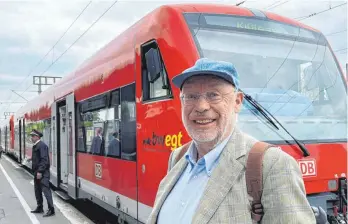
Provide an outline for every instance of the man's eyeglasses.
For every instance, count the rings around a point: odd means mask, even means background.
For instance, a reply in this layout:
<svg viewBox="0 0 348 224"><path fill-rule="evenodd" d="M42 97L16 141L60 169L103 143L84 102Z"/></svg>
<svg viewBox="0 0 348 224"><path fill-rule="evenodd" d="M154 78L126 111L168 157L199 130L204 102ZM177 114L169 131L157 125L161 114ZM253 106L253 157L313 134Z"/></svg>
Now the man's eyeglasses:
<svg viewBox="0 0 348 224"><path fill-rule="evenodd" d="M216 104L222 101L223 97L226 95L230 94L231 92L230 93L222 94L218 92L208 92L204 94L182 94L180 97L184 105L193 105L199 102L199 100L202 96L209 104Z"/></svg>

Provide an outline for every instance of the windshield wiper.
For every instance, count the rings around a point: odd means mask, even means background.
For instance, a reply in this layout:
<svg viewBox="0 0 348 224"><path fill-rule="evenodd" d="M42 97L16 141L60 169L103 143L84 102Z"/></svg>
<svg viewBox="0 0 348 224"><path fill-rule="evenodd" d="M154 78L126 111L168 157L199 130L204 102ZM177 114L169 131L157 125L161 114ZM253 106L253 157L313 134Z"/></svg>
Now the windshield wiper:
<svg viewBox="0 0 348 224"><path fill-rule="evenodd" d="M241 91L244 95L246 100L261 114L262 114L264 118L268 121L278 130L279 130L279 127L273 122L273 120L275 121L279 124L279 126L283 128L284 131L290 135L299 147L303 153L304 157L306 157L310 155L306 147L288 132L288 131L271 113L264 108L255 100L249 95ZM274 119L272 120L270 117L266 114L268 114Z"/></svg>

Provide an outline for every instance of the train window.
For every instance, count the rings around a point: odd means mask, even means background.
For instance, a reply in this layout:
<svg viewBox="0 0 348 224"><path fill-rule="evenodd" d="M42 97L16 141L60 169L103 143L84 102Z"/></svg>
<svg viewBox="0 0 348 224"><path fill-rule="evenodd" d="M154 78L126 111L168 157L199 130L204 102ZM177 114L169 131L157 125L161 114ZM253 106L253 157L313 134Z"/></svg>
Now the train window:
<svg viewBox="0 0 348 224"><path fill-rule="evenodd" d="M19 158L20 149L19 146L19 126L18 124L14 126L14 132L15 138L14 145L15 153L18 157Z"/></svg>
<svg viewBox="0 0 348 224"><path fill-rule="evenodd" d="M78 146L77 149L79 152L86 152L86 146L85 141L86 137L85 135L86 131L85 133L85 128L84 126L80 126L78 129L77 138L78 143L77 141Z"/></svg>
<svg viewBox="0 0 348 224"><path fill-rule="evenodd" d="M82 116L82 127L80 127L80 134L84 135L86 141L85 142L86 148L88 153L98 155L104 155L105 147L105 140L103 135L104 131L104 124L106 120L107 109L102 109L102 110L83 113Z"/></svg>
<svg viewBox="0 0 348 224"><path fill-rule="evenodd" d="M88 106L81 106L77 108L81 111L80 115L78 133L78 151L83 152L110 157L119 158L126 160L135 161L136 159L136 115L135 92L135 84L133 84L123 87L119 90L112 91L109 96L111 97L107 104L109 108L91 111L85 111ZM85 102L81 104L87 105Z"/></svg>
<svg viewBox="0 0 348 224"><path fill-rule="evenodd" d="M120 140L119 136L120 130L120 119L117 115L116 111L118 111L118 107L114 107L109 109L109 111L106 128L105 142L106 152L106 156L111 157L120 157L121 153L120 144Z"/></svg>
<svg viewBox="0 0 348 224"><path fill-rule="evenodd" d="M33 129L37 129L37 125L35 126L36 123L32 122L28 122L27 124L26 122L25 129L25 133L26 137L25 138L25 142L26 148L32 148L33 146L33 142L32 144L30 133L32 130Z"/></svg>
<svg viewBox="0 0 348 224"><path fill-rule="evenodd" d="M143 100L146 101L155 99L159 99L171 97L172 95L169 81L164 62L161 56L160 50L156 41L150 41L142 46L142 64Z"/></svg>
<svg viewBox="0 0 348 224"><path fill-rule="evenodd" d="M83 113L81 113L82 106L80 106L81 104L80 105L76 107L76 111L78 119L77 120L78 127L77 130L77 151L80 152L85 152L87 151L86 142L86 134L84 124L85 121L83 119Z"/></svg>
<svg viewBox="0 0 348 224"><path fill-rule="evenodd" d="M136 117L135 94L135 83L127 86L121 89L121 127L120 131L121 141L121 149L122 147L121 157L122 159L136 161Z"/></svg>
<svg viewBox="0 0 348 224"><path fill-rule="evenodd" d="M120 103L120 94L118 89L111 94L111 107L108 111L107 117L106 132L105 139L106 143L105 145L106 149L105 150L106 156L111 157L120 157L121 155L120 132L120 119L121 119L119 111L121 106Z"/></svg>
<svg viewBox="0 0 348 224"><path fill-rule="evenodd" d="M121 105L120 104L120 91L118 90L114 91L111 93L111 106Z"/></svg>
<svg viewBox="0 0 348 224"><path fill-rule="evenodd" d="M52 149L51 132L51 119L47 119L43 121L42 132L43 136L43 140L47 145L49 149L50 154L52 153Z"/></svg>

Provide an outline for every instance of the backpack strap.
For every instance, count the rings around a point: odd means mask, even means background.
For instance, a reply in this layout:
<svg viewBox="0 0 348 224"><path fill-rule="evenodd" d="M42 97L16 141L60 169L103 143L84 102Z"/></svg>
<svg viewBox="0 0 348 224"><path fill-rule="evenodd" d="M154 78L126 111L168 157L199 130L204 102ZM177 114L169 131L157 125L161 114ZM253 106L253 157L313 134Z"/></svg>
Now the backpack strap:
<svg viewBox="0 0 348 224"><path fill-rule="evenodd" d="M263 172L262 164L264 155L268 148L272 147L274 146L264 142L256 142L251 149L248 156L246 166L246 170L245 177L246 175L247 192L253 199L251 207L251 213L252 219L258 223L260 222L264 214L263 207L261 201L262 192L263 188L262 184L263 180L262 176Z"/></svg>
<svg viewBox="0 0 348 224"><path fill-rule="evenodd" d="M262 184L263 180L262 176L263 172L262 166L264 154L269 148L275 146L264 142L256 142L250 151L247 159L246 166L246 180L247 190L248 194L252 196L253 199L252 204L252 208L251 215L253 220L257 222L261 221L264 213L263 208L261 201L262 192L263 188ZM182 146L181 150L175 158L171 166L172 167L180 160L187 151L191 143L189 142Z"/></svg>

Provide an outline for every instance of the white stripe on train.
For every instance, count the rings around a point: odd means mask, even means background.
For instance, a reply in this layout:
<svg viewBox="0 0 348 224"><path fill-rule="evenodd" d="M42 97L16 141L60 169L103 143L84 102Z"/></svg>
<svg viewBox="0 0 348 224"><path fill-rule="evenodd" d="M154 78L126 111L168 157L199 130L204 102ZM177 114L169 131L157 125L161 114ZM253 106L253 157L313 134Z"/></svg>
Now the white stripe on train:
<svg viewBox="0 0 348 224"><path fill-rule="evenodd" d="M125 196L106 188L84 179L80 177L77 178L80 180L81 186L81 190L82 190L101 200L114 207L117 208L116 204L117 200L117 195L120 199L120 203L121 205L120 210L136 219L137 215L137 201ZM139 221L143 222L145 223L152 210L152 207L146 205L139 202L138 204L139 206L138 210L139 214L138 215Z"/></svg>

